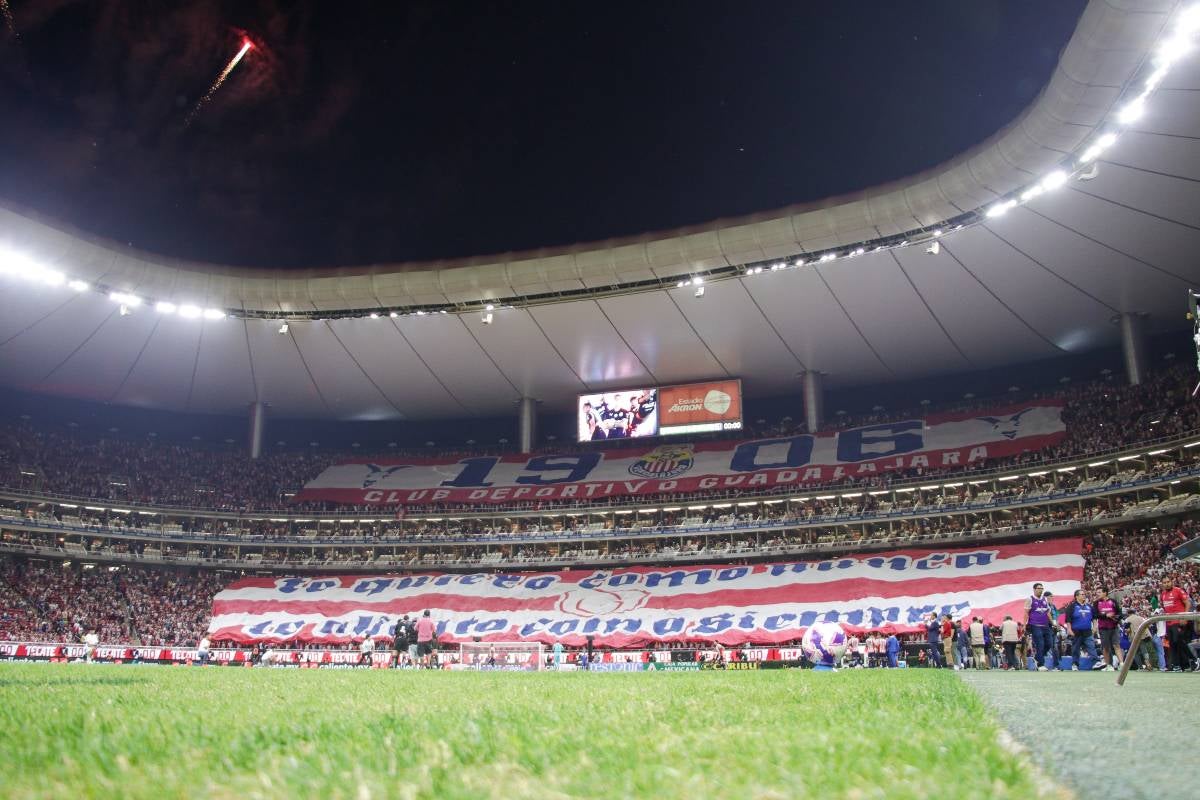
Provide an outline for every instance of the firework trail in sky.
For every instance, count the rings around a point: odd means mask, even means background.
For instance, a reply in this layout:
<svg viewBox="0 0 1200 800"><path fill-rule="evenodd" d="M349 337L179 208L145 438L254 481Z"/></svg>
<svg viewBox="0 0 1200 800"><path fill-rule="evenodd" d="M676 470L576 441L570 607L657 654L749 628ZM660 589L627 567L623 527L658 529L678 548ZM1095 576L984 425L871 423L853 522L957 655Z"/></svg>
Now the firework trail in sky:
<svg viewBox="0 0 1200 800"><path fill-rule="evenodd" d="M20 41L20 37L15 25L8 0L0 0L0 11L3 15L8 31L15 40Z"/></svg>
<svg viewBox="0 0 1200 800"><path fill-rule="evenodd" d="M238 52L223 69L207 92L200 99L189 113L185 120L184 129L188 128L197 115L212 98L249 50L253 49L253 45L247 38ZM7 0L0 0L4 4Z"/></svg>

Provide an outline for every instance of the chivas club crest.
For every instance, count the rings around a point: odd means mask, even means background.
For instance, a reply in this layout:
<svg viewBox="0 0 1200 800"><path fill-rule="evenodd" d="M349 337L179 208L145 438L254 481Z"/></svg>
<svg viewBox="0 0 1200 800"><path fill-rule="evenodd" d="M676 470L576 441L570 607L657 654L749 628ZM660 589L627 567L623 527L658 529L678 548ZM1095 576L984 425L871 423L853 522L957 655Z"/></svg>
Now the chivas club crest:
<svg viewBox="0 0 1200 800"><path fill-rule="evenodd" d="M691 445L672 444L658 447L643 456L629 466L629 472L636 476L652 479L670 479L686 473L695 464Z"/></svg>

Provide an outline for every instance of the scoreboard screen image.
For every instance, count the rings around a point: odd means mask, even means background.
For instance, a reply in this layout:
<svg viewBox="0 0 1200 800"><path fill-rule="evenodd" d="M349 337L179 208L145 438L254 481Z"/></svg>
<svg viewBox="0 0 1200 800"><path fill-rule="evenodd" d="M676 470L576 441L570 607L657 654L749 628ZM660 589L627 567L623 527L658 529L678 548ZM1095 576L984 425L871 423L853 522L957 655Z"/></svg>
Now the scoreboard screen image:
<svg viewBox="0 0 1200 800"><path fill-rule="evenodd" d="M625 438L653 437L658 434L658 390L653 387L582 395L578 396L578 442Z"/></svg>
<svg viewBox="0 0 1200 800"><path fill-rule="evenodd" d="M743 426L741 380L733 379L662 387L636 388L578 396L577 415L577 439L581 442L623 438L635 438L689 434L714 431L741 430Z"/></svg>

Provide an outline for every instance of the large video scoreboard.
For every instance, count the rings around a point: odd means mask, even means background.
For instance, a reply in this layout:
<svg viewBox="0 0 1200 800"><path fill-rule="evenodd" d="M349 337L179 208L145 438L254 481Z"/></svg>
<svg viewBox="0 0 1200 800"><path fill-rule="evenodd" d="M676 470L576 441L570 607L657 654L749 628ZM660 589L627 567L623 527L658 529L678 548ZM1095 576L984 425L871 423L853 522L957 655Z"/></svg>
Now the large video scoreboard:
<svg viewBox="0 0 1200 800"><path fill-rule="evenodd" d="M579 396L577 405L578 425L577 437L580 442L622 438L635 438L676 435L725 430L741 430L743 426L741 384L735 379L659 387L641 387Z"/></svg>

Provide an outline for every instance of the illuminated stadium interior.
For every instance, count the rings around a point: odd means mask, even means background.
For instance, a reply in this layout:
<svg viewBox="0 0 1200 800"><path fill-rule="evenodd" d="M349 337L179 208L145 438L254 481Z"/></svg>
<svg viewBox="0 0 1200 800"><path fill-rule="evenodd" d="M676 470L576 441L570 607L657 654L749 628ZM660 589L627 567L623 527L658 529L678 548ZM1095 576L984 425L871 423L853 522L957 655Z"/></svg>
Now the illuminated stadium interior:
<svg viewBox="0 0 1200 800"><path fill-rule="evenodd" d="M934 666L940 656L975 683L992 716L1021 736L980 668L1010 666L1002 641L971 642L974 617L997 638L1013 614L1032 637L1025 584L1044 581L1063 613L1075 589L1112 593L1137 620L1158 612L1166 580L1195 599L1200 501L1199 336L1187 313L1200 279L1200 4L1091 1L1086 6L1047 84L1013 122L942 166L855 194L679 230L492 257L283 271L178 261L105 240L5 200L0 215L0 659L325 667L639 671L825 667L819 634L835 622L837 667ZM1137 658L1142 670L1190 669L1186 635L1166 627ZM433 616L433 653L409 649L401 613ZM1065 638L1035 650L1057 672L1084 663ZM927 647L928 614L951 618L944 657ZM1050 769L1055 780L1091 796L1077 776ZM1168 687L1194 709L1196 684Z"/></svg>

